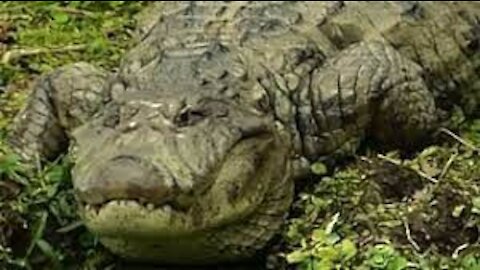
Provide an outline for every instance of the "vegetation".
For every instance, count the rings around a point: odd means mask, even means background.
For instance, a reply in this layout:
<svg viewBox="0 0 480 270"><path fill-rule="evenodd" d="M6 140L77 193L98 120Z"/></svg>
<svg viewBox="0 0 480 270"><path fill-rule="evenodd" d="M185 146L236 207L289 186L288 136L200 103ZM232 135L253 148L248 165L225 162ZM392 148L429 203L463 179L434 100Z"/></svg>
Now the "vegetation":
<svg viewBox="0 0 480 270"><path fill-rule="evenodd" d="M480 250L478 245L480 212L480 136L480 119L465 121L459 113L455 119L460 128L453 133L445 129L439 136L436 143L409 157L403 157L397 152L390 152L380 155L376 152L365 152L346 165L338 166L331 175L320 162L311 167L317 175L299 184L300 189L290 217L283 230L281 239L271 248L268 262L273 269L381 269L390 270L413 269L480 269ZM76 213L76 206L70 182L68 157L64 157L44 168L31 167L21 164L4 143L3 139L14 115L23 103L36 77L61 65L77 61L87 61L111 70L115 68L123 52L133 44L135 15L147 4L143 2L112 1L0 2L0 238L0 269L112 269L117 262L83 226Z"/></svg>
<svg viewBox="0 0 480 270"><path fill-rule="evenodd" d="M103 269L109 265L110 257L93 236L87 232L76 214L76 207L68 172L69 164L66 157L44 168L28 168L21 164L2 141L15 114L24 102L35 78L42 74L62 65L78 61L87 61L112 71L118 63L122 54L132 43L134 35L134 16L145 4L144 2L110 1L44 1L40 2L0 2L0 9L0 194L0 269L78 269L78 264L83 269Z"/></svg>
<svg viewBox="0 0 480 270"><path fill-rule="evenodd" d="M284 231L285 244L283 257L290 263L295 265L300 269L436 269L480 269L480 251L478 243L480 217L479 213L480 199L480 168L479 149L473 146L480 144L479 135L480 121L476 120L464 124L462 131L463 137L471 139L471 145L459 138L443 137L444 143L428 147L410 159L401 159L398 153L392 152L382 155L370 153L357 158L357 160L338 170L331 176L322 176L314 182L313 187L301 192L294 208L294 213Z"/></svg>

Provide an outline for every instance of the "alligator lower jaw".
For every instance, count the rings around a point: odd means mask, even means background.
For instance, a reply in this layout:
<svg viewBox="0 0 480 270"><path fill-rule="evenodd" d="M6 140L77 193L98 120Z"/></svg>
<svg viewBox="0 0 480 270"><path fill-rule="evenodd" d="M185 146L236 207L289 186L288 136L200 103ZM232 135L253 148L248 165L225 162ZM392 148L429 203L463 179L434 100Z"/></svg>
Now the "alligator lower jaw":
<svg viewBox="0 0 480 270"><path fill-rule="evenodd" d="M239 233L235 229L230 232L223 227L207 228L194 223L190 214L179 212L166 205L150 209L135 201L111 201L99 207L85 206L82 210L87 226L111 252L129 261L179 265L186 264L203 265L246 260L254 255L255 249L246 249L242 246L237 247L229 245L227 239L239 239L224 236ZM243 222L237 222L234 227L242 226Z"/></svg>
<svg viewBox="0 0 480 270"><path fill-rule="evenodd" d="M111 200L101 204L82 204L82 209L90 214L94 214L99 215L102 210L107 207L117 206L118 207L136 207L145 209L151 212L158 211L162 211L166 213L174 212L186 212L178 208L171 204L156 205L152 203L148 202L140 202L139 200L129 199L120 199L118 200Z"/></svg>
<svg viewBox="0 0 480 270"><path fill-rule="evenodd" d="M189 235L195 232L195 227L190 221L187 213L174 208L168 204L157 206L150 203L143 204L135 200L113 200L101 205L86 205L81 207L82 213L86 221L86 224L89 229L100 236L113 237L117 236L128 237L132 236L141 238L145 237L149 238L154 237L159 238L170 237L174 237L182 235Z"/></svg>

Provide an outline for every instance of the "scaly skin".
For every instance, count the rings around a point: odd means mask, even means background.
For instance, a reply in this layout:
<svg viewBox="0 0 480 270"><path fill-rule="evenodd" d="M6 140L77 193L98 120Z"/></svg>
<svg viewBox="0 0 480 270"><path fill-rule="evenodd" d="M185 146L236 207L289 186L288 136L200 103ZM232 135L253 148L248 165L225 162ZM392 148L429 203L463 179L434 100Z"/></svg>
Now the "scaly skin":
<svg viewBox="0 0 480 270"><path fill-rule="evenodd" d="M294 180L304 174L311 162L324 157L339 157L355 151L359 143L368 136L385 145L413 148L442 124L442 116L454 106L461 106L467 114L477 111L480 98L479 65L480 6L478 2L423 3L403 2L162 2L147 12L139 27L140 41L124 58L117 74L108 74L84 63L65 67L41 78L29 102L17 119L12 132L11 143L25 160L54 158L69 146L74 161L73 179L86 225L114 252L128 259L179 264L208 264L251 257L265 246L281 225L292 201Z"/></svg>

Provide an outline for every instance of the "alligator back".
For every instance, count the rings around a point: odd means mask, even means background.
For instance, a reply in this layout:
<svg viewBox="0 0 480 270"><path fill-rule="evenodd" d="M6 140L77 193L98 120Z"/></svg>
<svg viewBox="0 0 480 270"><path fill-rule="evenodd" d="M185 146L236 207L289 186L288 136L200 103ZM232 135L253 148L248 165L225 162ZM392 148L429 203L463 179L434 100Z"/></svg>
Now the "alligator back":
<svg viewBox="0 0 480 270"><path fill-rule="evenodd" d="M425 80L439 107L448 108L454 103L460 103L470 112L476 109L479 92L477 78L479 63L478 57L479 27L478 17L480 6L478 2L441 2L415 3L407 1L393 2L325 2L321 1L303 2L278 1L264 2L164 2L159 4L160 16L156 16L144 29L144 34L140 44L127 55L120 71L133 89L149 89L155 91L169 91L175 89L175 96L190 96L193 90L209 82L222 94L226 92L233 96L246 92L262 101L274 114L276 119L291 131L296 150L313 156L332 152L348 143L350 137L362 137L365 123L371 121L372 116L367 114L371 98L366 90L344 87L340 91L335 82L321 81L315 98L309 86L319 80L318 76L312 77L313 71L325 66L325 62L332 62L338 54L357 44L377 41L385 44L417 65L417 73ZM316 140L307 143L321 145L313 148L304 145L312 132ZM346 66L337 68L354 68L354 64L347 61ZM374 69L379 65L372 63L369 68ZM345 118L355 118L347 124ZM372 52L373 59L379 52Z"/></svg>

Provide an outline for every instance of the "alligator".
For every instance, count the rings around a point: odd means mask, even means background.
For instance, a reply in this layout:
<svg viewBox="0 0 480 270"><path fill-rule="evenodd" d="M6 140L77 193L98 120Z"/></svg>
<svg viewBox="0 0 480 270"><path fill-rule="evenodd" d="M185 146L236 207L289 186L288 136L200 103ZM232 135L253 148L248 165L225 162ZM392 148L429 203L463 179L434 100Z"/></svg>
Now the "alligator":
<svg viewBox="0 0 480 270"><path fill-rule="evenodd" d="M254 257L270 243L285 221L294 197L296 180L309 175L311 164L326 157L338 159L355 153L365 140L400 149L415 149L419 143L431 138L454 108L461 108L468 116L477 113L480 96L480 2L337 2L229 2L159 2L151 5L138 22L137 43L124 56L117 70L109 72L84 62L65 65L39 77L25 106L14 120L8 141L25 162L49 162L67 153L73 162L72 179L80 215L87 227L112 252L127 260L175 264L210 264L243 260Z"/></svg>

